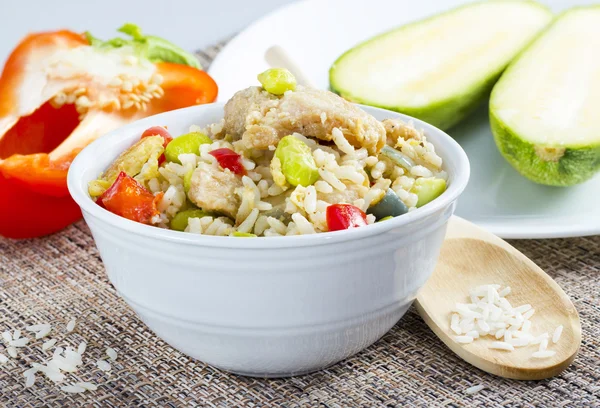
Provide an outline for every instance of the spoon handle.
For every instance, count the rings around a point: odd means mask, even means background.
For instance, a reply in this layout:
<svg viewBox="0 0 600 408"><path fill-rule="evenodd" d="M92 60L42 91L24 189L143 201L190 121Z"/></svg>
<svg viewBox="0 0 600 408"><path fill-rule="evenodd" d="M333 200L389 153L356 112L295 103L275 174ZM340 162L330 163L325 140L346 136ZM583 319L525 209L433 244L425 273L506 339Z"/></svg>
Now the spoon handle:
<svg viewBox="0 0 600 408"><path fill-rule="evenodd" d="M265 53L265 59L271 67L279 67L288 69L296 78L297 82L302 85L313 88L317 88L315 84L310 79L300 68L285 50L280 45L273 45Z"/></svg>

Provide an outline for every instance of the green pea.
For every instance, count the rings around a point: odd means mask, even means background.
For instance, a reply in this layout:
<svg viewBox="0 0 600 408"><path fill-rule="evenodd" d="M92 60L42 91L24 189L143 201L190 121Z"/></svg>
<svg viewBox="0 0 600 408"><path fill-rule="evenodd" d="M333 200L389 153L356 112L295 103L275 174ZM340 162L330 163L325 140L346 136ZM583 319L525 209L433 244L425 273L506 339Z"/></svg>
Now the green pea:
<svg viewBox="0 0 600 408"><path fill-rule="evenodd" d="M305 187L313 184L318 180L319 176L318 169L315 162L310 148L302 141L290 135L281 139L278 144L274 155L280 160L282 172L290 184L294 186L301 185Z"/></svg>
<svg viewBox="0 0 600 408"><path fill-rule="evenodd" d="M257 237L257 235L250 233L240 232L236 231L232 233L232 236L237 237Z"/></svg>
<svg viewBox="0 0 600 408"><path fill-rule="evenodd" d="M191 181L194 170L192 169L186 173L183 179L184 189L187 195L191 187Z"/></svg>
<svg viewBox="0 0 600 408"><path fill-rule="evenodd" d="M180 154L186 154L190 153L199 154L199 147L203 144L209 144L213 142L207 135L197 132L192 132L180 136L172 140L167 146L164 153L167 161L181 164L179 157Z"/></svg>
<svg viewBox="0 0 600 408"><path fill-rule="evenodd" d="M170 228L177 231L184 231L188 224L189 218L201 218L209 214L199 209L190 209L188 210L182 211L176 214L173 218L170 223Z"/></svg>
<svg viewBox="0 0 600 408"><path fill-rule="evenodd" d="M294 91L296 88L296 79L292 73L286 69L282 68L271 68L258 75L258 79L266 91L272 94L281 95L289 90Z"/></svg>
<svg viewBox="0 0 600 408"><path fill-rule="evenodd" d="M420 207L430 202L442 194L446 189L446 182L444 179L434 178L417 178L410 192L417 194L418 200L416 207Z"/></svg>
<svg viewBox="0 0 600 408"><path fill-rule="evenodd" d="M376 222L380 222L392 219L395 217L393 216L387 216L383 218L382 218Z"/></svg>

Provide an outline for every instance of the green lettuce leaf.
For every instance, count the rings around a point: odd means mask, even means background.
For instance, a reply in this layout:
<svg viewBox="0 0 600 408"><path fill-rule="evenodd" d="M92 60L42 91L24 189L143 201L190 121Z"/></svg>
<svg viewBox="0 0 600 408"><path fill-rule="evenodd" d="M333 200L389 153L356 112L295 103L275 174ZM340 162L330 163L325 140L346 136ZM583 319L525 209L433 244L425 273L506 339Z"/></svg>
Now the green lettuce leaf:
<svg viewBox="0 0 600 408"><path fill-rule="evenodd" d="M95 37L89 32L84 33L91 46L102 49L119 48L124 46L128 46L132 47L138 56L146 58L152 62L169 62L192 66L198 69L203 69L194 55L186 51L174 44L160 37L143 34L139 26L131 23L126 23L117 30L131 37L131 39L126 39L119 37L104 41Z"/></svg>

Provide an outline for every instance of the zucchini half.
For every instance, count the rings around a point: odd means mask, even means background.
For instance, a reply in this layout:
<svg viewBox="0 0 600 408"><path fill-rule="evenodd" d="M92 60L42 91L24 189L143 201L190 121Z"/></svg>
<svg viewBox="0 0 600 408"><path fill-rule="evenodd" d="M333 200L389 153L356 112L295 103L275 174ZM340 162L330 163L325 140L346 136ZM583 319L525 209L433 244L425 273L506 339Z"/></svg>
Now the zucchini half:
<svg viewBox="0 0 600 408"><path fill-rule="evenodd" d="M592 177L600 168L600 6L573 8L560 15L550 27L513 62L494 88L490 100L490 120L495 140L500 152L513 167L523 175L537 183L555 186L568 186L580 183Z"/></svg>
<svg viewBox="0 0 600 408"><path fill-rule="evenodd" d="M351 49L338 58L329 70L331 90L350 101L380 107L414 116L442 129L447 129L456 124L474 110L487 97L495 82L508 64L552 19L552 13L542 5L531 1L505 0L494 0L474 3L416 22L401 27L375 37Z"/></svg>

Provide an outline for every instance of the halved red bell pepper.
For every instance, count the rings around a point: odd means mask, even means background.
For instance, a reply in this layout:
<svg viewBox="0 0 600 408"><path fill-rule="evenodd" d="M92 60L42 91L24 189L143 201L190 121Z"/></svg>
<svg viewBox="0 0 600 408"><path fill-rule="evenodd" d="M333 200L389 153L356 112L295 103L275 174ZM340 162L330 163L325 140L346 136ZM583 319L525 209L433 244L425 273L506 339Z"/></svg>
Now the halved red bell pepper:
<svg viewBox="0 0 600 408"><path fill-rule="evenodd" d="M162 77L162 94L146 102L146 109L92 107L84 113L78 112L72 104L65 104L57 109L50 101L74 83L59 81L48 77L44 69L45 61L61 52L89 45L91 40L86 36L65 30L30 35L20 43L9 57L0 78L0 235L15 238L27 238L50 234L63 228L81 217L80 210L69 196L66 184L66 177L70 164L78 152L96 138L131 121L161 112L214 101L218 91L217 85L207 73L192 66L168 62L155 62L156 73Z"/></svg>

